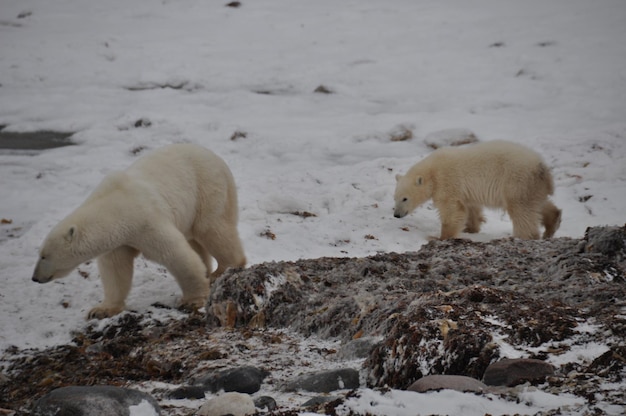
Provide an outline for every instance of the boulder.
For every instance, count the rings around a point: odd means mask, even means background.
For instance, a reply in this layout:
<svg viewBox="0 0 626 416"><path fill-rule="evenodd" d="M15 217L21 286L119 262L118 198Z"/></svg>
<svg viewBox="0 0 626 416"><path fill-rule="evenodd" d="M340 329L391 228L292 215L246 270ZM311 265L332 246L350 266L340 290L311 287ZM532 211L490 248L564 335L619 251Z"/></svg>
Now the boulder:
<svg viewBox="0 0 626 416"><path fill-rule="evenodd" d="M486 385L480 381L470 377L457 375L428 375L418 380L406 389L408 390L422 393L424 392L436 390L449 389L464 392L481 392L487 389Z"/></svg>
<svg viewBox="0 0 626 416"><path fill-rule="evenodd" d="M534 359L504 359L490 365L486 370L483 378L483 382L488 385L497 386L506 386L510 387L527 382L541 382L547 377L554 374L554 367L550 364L540 360Z"/></svg>
<svg viewBox="0 0 626 416"><path fill-rule="evenodd" d="M56 389L44 396L36 402L31 414L35 416L62 416L66 415L77 416L130 416L132 407L141 407L144 415L151 406L154 416L160 415L160 408L156 400L146 393L136 390L111 386L70 386Z"/></svg>

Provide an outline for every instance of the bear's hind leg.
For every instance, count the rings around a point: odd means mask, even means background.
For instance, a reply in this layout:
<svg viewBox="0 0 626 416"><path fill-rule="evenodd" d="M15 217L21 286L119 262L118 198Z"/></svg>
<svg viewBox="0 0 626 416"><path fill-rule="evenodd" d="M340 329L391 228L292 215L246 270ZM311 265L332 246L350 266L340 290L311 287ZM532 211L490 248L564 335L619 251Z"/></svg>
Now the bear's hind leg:
<svg viewBox="0 0 626 416"><path fill-rule="evenodd" d="M560 227L562 211L553 204L550 200L546 200L542 208L542 224L545 228L543 239L547 239L552 237L558 229Z"/></svg>
<svg viewBox="0 0 626 416"><path fill-rule="evenodd" d="M237 268L244 267L246 263L246 258L244 252L236 227L221 227L223 229L206 232L202 237L198 237L202 242L207 251L214 257L217 262L217 269L211 274L210 281L211 285L228 267L233 267Z"/></svg>
<svg viewBox="0 0 626 416"><path fill-rule="evenodd" d="M210 291L207 276L207 269L199 254L194 250L189 242L179 230L172 226L168 227L162 224L163 229L159 230L158 235L145 237L146 244L140 250L146 258L162 265L173 275L182 291L181 307L193 310L204 307Z"/></svg>
<svg viewBox="0 0 626 416"><path fill-rule="evenodd" d="M88 319L101 319L113 316L121 312L125 309L125 302L132 284L134 258L138 255L138 251L130 247L124 246L97 257L97 262L104 292L104 300L98 305L90 310L88 314Z"/></svg>
<svg viewBox="0 0 626 416"><path fill-rule="evenodd" d="M481 226L481 224L485 222L485 219L482 214L482 207L479 205L467 205L467 211L468 213L466 222L464 232L471 233L479 233Z"/></svg>

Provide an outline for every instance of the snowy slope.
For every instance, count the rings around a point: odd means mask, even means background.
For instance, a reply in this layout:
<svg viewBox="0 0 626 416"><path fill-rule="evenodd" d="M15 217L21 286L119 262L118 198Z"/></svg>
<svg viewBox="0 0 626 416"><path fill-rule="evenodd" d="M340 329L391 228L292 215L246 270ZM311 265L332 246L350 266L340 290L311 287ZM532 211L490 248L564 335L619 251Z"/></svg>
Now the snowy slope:
<svg viewBox="0 0 626 416"><path fill-rule="evenodd" d="M94 263L84 265L66 279L43 286L29 281L40 243L53 225L80 203L106 173L126 167L146 150L184 140L205 145L221 155L232 168L240 193L240 231L250 263L326 256L363 256L382 251L415 251L440 228L436 213L429 204L400 220L392 217L394 178L431 151L422 141L427 134L449 128L471 129L481 140L504 139L526 144L542 153L553 170L557 189L553 200L565 212L558 236L581 236L588 225L625 223L626 197L626 3L620 0L495 1L334 1L274 0L244 1L240 8L229 8L221 2L194 0L133 1L5 0L0 4L0 123L9 131L59 130L75 132L76 145L29 155L0 150L0 217L11 223L0 225L0 351L14 344L21 348L50 346L70 341L70 331L85 326L84 315L103 296ZM157 266L139 258L128 308L143 311L156 302L175 305L180 292L173 279ZM490 211L483 231L472 239L484 240L511 235L511 224L505 213ZM413 131L413 140L392 142L389 135L403 126ZM313 92L323 84L332 94ZM307 219L293 212L316 214ZM232 141L235 132L246 134Z"/></svg>

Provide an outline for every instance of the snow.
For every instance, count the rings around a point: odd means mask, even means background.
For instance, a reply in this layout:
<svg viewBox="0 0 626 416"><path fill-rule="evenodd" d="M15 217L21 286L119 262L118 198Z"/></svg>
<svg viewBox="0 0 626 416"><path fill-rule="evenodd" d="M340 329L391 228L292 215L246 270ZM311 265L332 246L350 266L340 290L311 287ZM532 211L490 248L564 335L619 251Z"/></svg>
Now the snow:
<svg viewBox="0 0 626 416"><path fill-rule="evenodd" d="M85 313L101 299L102 291L93 261L63 280L40 286L30 281L39 245L52 226L79 204L106 173L129 166L139 149L153 149L172 142L189 141L207 146L226 159L236 179L240 197L240 231L249 263L327 256L365 256L382 251L415 251L440 229L436 213L429 203L401 221L392 217L394 178L431 151L422 139L441 131L471 131L481 140L508 139L537 149L553 169L556 185L555 204L563 209L563 221L557 236L580 237L589 225L624 224L626 203L626 32L626 4L621 0L604 0L601 5L583 0L526 1L500 0L454 1L336 1L272 0L245 2L237 9L223 6L227 2L185 1L6 0L0 7L0 123L6 131L71 130L78 145L32 153L0 150L0 218L12 223L0 225L0 352L11 346L39 348L70 342L71 331L85 327ZM160 267L139 258L128 308L168 316L176 313L150 306L156 302L174 306L180 293L173 279ZM483 241L512 234L507 215L491 210L481 234L469 238ZM443 392L422 398L460 409L460 394ZM391 397L376 397L383 407L402 402L408 393L394 392ZM389 135L405 127L413 131L412 140L391 141ZM487 399L475 398L469 405L480 409ZM333 94L314 93L319 85L325 85ZM540 400L530 410L553 406ZM149 121L150 126L134 127L140 119ZM305 218L292 212L316 214ZM235 132L246 134L231 141Z"/></svg>
<svg viewBox="0 0 626 416"><path fill-rule="evenodd" d="M159 414L155 408L146 400L142 400L138 405L130 406L129 409L129 416L158 416Z"/></svg>

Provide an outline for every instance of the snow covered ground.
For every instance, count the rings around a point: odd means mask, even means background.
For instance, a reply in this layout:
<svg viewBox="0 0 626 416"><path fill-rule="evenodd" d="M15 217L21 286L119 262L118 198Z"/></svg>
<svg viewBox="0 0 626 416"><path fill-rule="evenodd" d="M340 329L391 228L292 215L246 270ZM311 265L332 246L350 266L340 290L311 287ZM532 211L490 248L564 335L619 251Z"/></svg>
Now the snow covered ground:
<svg viewBox="0 0 626 416"><path fill-rule="evenodd" d="M146 151L172 142L189 141L207 146L227 160L237 181L240 198L240 231L249 263L327 256L363 256L379 252L416 250L440 228L436 213L429 204L400 220L392 217L394 178L431 151L422 140L430 133L459 127L473 131L481 140L504 139L526 144L542 153L554 172L556 187L555 202L563 211L563 222L556 236L581 236L587 226L625 223L626 202L626 1L559 0L395 1L266 0L244 1L239 8L225 7L226 2L194 0L75 1L5 0L0 5L0 123L8 131L58 130L75 132L76 145L33 154L0 150L0 287L0 352L11 345L38 348L70 342L72 330L85 326L84 314L102 298L95 263L85 264L66 279L43 286L30 281L40 243L52 226L81 202L108 171L124 168ZM128 307L134 310L168 314L150 306L156 302L175 305L180 290L160 267L139 259ZM470 238L484 240L510 235L512 226L504 213L491 211L481 233ZM391 142L390 135L403 127L413 131L413 139ZM453 393L439 393L440 403L454 402ZM313 92L323 84L332 94ZM315 214L306 218L293 212ZM497 407L483 412L501 413Z"/></svg>

